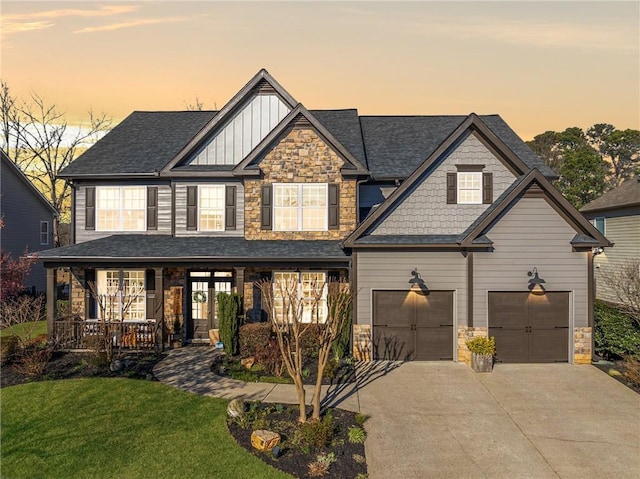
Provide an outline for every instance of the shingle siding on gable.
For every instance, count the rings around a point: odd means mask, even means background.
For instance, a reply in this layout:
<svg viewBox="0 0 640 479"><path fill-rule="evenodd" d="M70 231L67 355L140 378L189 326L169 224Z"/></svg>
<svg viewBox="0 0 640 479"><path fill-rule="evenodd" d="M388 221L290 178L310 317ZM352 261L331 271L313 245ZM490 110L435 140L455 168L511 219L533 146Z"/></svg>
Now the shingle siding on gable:
<svg viewBox="0 0 640 479"><path fill-rule="evenodd" d="M97 239L117 234L130 234L130 231L119 232L117 231L105 231L89 230L85 229L85 222L86 188L93 185L86 184L84 185L76 186L75 203L75 221L76 227L75 229L76 243L80 243ZM144 234L160 234L165 235L171 233L171 187L168 185L151 185L158 187L158 222L156 230L147 230L138 232ZM122 183L112 184L106 184L102 183L98 186L129 186Z"/></svg>
<svg viewBox="0 0 640 479"><path fill-rule="evenodd" d="M372 235L415 234L460 234L489 206L488 204L470 205L447 204L447 173L456 173L456 165L485 165L484 172L493 172L493 199L497 198L515 181L515 176L479 141L475 135L471 134L460 145L441 165L416 188L408 196L382 223L373 230Z"/></svg>
<svg viewBox="0 0 640 479"><path fill-rule="evenodd" d="M238 182L207 182L203 180L199 182L181 183L176 184L175 189L175 213L176 217L175 232L175 236L227 236L242 237L244 234L244 187L242 183ZM235 229L222 231L200 231L187 229L187 185L227 185L236 187L236 218Z"/></svg>

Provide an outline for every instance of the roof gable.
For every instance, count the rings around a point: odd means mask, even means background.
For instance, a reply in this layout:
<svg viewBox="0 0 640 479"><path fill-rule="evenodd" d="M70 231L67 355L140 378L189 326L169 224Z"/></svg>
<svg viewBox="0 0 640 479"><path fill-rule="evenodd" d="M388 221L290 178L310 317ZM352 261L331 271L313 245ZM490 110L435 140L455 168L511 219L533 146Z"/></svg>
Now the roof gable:
<svg viewBox="0 0 640 479"><path fill-rule="evenodd" d="M351 245L360 237L370 232L377 226L403 201L416 185L432 174L439 165L472 133L482 142L485 147L518 178L530 168L512 152L501 139L494 134L482 121L478 116L472 113L459 125L407 179L402 185L393 192L385 202L365 219L361 224L345 241L345 245Z"/></svg>
<svg viewBox="0 0 640 479"><path fill-rule="evenodd" d="M39 201L47 208L51 211L53 216L58 216L58 212L53 206L37 188L33 184L19 168L9 157L4 150L0 150L0 155L2 163L14 173L37 200Z"/></svg>
<svg viewBox="0 0 640 479"><path fill-rule="evenodd" d="M246 112L247 105L251 105L257 96L264 95L270 97L269 101L263 102L259 101L261 109L266 103L266 108L270 108L271 98L273 98L275 113L279 120L284 113L294 108L297 102L265 69L261 69L218 113L215 117L210 120L182 149L161 171L161 175L170 175L171 169L184 163L192 155L201 153L207 142L216 140L215 135L230 125L233 131L240 126L234 124L234 120L244 111ZM272 129L276 122L267 119L268 125L265 130ZM266 131L260 131L260 139L264 138ZM241 124L242 117L237 122Z"/></svg>
<svg viewBox="0 0 640 479"><path fill-rule="evenodd" d="M307 125L313 129L322 139L326 143L342 157L345 163L341 171L343 175L352 175L359 176L368 174L366 167L339 142L334 135L317 120L302 104L298 104L253 150L246 158L235 167L234 174L239 175L259 175L259 170L257 165L269 150L272 148L283 138L287 131L295 125Z"/></svg>
<svg viewBox="0 0 640 479"><path fill-rule="evenodd" d="M477 238L487 235L490 230L511 207L517 203L519 199L526 195L544 198L574 229L577 233L577 237L581 238L590 237L595 241L580 241L589 247L596 245L609 248L613 244L608 240L565 199L537 169L533 169L521 178L508 190L469 227L461 237L461 246L470 246Z"/></svg>

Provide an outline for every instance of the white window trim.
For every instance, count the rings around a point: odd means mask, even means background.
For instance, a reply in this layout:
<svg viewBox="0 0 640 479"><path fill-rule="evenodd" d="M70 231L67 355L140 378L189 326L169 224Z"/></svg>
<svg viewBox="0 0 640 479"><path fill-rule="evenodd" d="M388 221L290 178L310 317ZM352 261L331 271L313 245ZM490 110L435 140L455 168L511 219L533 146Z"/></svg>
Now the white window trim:
<svg viewBox="0 0 640 479"><path fill-rule="evenodd" d="M142 301L143 318L139 319L124 319L124 322L132 322L149 321L146 317L146 310L147 306L146 301L146 270L133 269L131 270L127 269L122 271L123 273L128 272L133 272L142 273L142 278L144 290L139 297ZM96 286L98 295L105 294L110 294L108 293L104 293L105 285L106 276L107 272L115 272L120 273L120 270L112 269L98 269L96 272ZM116 321L120 321L120 304L121 298L119 296L116 300L118 309ZM96 303L96 315L101 321L102 312L100 306ZM118 288L118 292L122 286L121 286L119 283ZM98 298L92 298L97 302Z"/></svg>
<svg viewBox="0 0 640 479"><path fill-rule="evenodd" d="M285 232L289 231L300 232L305 232L328 231L329 192L328 183L273 183L273 207L273 231L278 231ZM296 186L298 189L297 221L298 229L279 229L275 220L276 208L275 204L276 190L280 186L285 187ZM304 229L303 226L303 186L324 186L325 192L325 200L324 223L322 228L314 229Z"/></svg>
<svg viewBox="0 0 640 479"><path fill-rule="evenodd" d="M115 231L119 232L132 231L147 231L147 186L97 186L95 192L95 231ZM125 230L123 227L124 222L122 213L123 209L123 193L125 189L144 189L144 206L142 209L144 213L143 226L141 229L129 230ZM119 213L119 224L116 229L100 228L100 212L105 210L99 208L100 190L105 190L108 189L119 189L120 204Z"/></svg>
<svg viewBox="0 0 640 479"><path fill-rule="evenodd" d="M483 172L457 172L456 185L457 189L456 193L457 197L457 204L472 204L474 205L479 204L483 204ZM478 189L474 188L461 188L460 175L471 175L479 177L479 185L480 185ZM468 202L464 202L460 200L460 191L479 191L479 197L478 201Z"/></svg>
<svg viewBox="0 0 640 479"><path fill-rule="evenodd" d="M49 241L50 236L49 221L40 221L40 245L49 245L50 239ZM46 233L43 232L43 226L46 225ZM46 234L45 239L45 241L43 241L43 234Z"/></svg>
<svg viewBox="0 0 640 479"><path fill-rule="evenodd" d="M225 231L226 223L226 185L198 185L197 192L197 231L208 232L218 232ZM202 209L201 192L203 188L213 188L222 189L222 214L221 229L201 229L201 213Z"/></svg>
<svg viewBox="0 0 640 479"><path fill-rule="evenodd" d="M302 295L302 275L306 273L323 274L325 278L323 288L323 296L321 300L323 303L323 309L318 322L324 324L328 315L327 300L328 271L324 270L307 270L303 271L272 271L272 280L274 291L274 300L276 289L275 291L276 274L298 274L298 285L297 290L299 299L304 299ZM303 323L314 322L310 320L306 322L304 319L304 313L303 316Z"/></svg>

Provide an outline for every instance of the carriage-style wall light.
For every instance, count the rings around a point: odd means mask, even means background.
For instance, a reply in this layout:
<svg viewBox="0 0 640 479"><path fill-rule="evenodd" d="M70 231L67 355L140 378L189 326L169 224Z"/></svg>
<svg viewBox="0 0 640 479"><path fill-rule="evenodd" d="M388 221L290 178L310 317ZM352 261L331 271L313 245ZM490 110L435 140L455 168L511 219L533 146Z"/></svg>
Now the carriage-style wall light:
<svg viewBox="0 0 640 479"><path fill-rule="evenodd" d="M534 267L533 270L527 273L530 278L528 282L528 288L532 294L537 295L545 295L545 289L543 285L545 282L545 280L539 277L537 267Z"/></svg>
<svg viewBox="0 0 640 479"><path fill-rule="evenodd" d="M408 282L411 286L410 291L420 294L426 295L430 292L425 282L421 277L420 273L416 270L418 269L416 268L411 271L411 277Z"/></svg>

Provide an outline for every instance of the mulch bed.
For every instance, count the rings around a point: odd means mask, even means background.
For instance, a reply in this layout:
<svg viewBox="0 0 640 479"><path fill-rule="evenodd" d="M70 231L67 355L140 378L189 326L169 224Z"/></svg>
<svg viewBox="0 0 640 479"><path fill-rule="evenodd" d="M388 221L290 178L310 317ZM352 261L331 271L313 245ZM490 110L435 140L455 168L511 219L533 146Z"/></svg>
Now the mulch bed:
<svg viewBox="0 0 640 479"><path fill-rule="evenodd" d="M296 406L258 404L263 411L260 428L264 428L265 420L269 430L276 432L281 435L282 445L280 454L277 458L270 452L260 452L251 446L251 434L254 428L250 424L247 428L243 428L233 421L228 421L228 429L238 444L266 463L298 478L309 478L309 464L317 460L317 455L331 453L335 454L335 461L330 466L323 478L338 479L354 479L360 477L366 477L367 472L364 445L349 442L348 437L349 427L355 425L355 413L339 409L332 409L330 413L333 417L336 431L332 439L331 444L317 449L302 451L300 446L293 444L295 431L297 427L298 411Z"/></svg>
<svg viewBox="0 0 640 479"><path fill-rule="evenodd" d="M623 360L615 360L613 361L600 361L594 364L594 366L615 379L634 391L640 395L640 383L631 381L625 376L626 370Z"/></svg>
<svg viewBox="0 0 640 479"><path fill-rule="evenodd" d="M53 353L52 359L48 362L42 375L34 377L22 374L16 369L15 364L8 364L2 365L2 371L0 377L0 387L6 387L36 381L98 377L121 377L150 380L156 380L153 374L153 367L167 354L145 353L131 354L125 355L122 359L123 368L119 371L111 371L108 364L96 364L96 354L85 352L62 352L58 351Z"/></svg>

